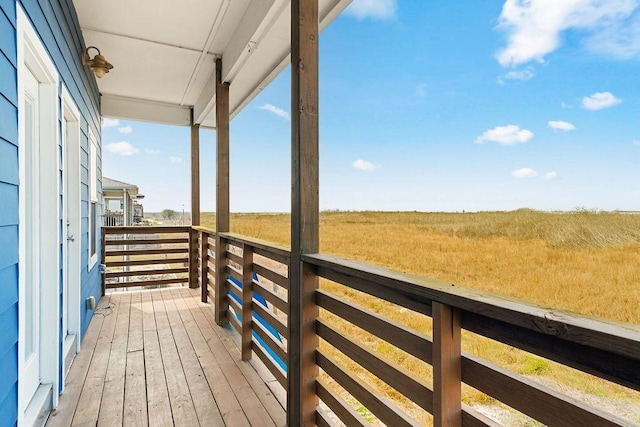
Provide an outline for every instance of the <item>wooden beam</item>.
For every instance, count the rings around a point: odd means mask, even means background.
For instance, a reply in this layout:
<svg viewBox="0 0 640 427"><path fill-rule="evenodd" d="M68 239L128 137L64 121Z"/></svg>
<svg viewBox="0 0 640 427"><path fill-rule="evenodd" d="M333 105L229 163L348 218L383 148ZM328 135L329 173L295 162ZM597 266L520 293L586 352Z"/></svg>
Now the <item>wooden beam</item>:
<svg viewBox="0 0 640 427"><path fill-rule="evenodd" d="M215 288L215 305L216 321L219 326L228 323L228 305L226 291L226 262L225 258L226 250L226 242L219 234L230 231L230 208L229 183L229 83L222 82L222 61L219 57L216 61L216 91L217 153L216 206L216 248L215 269L216 273Z"/></svg>
<svg viewBox="0 0 640 427"><path fill-rule="evenodd" d="M287 415L288 425L306 426L315 424L315 411L319 401L315 389L318 368L316 361L316 351L319 341L315 331L315 323L319 311L315 301L315 293L318 288L318 280L313 267L302 262L302 255L319 252L319 184L318 51L318 0L291 0L291 39L292 83L291 92L292 162L291 255L288 326L290 330L287 401Z"/></svg>
<svg viewBox="0 0 640 427"><path fill-rule="evenodd" d="M199 131L200 125L193 123L193 109L191 112L192 117L191 132L191 226L200 226L200 144L200 136Z"/></svg>
<svg viewBox="0 0 640 427"><path fill-rule="evenodd" d="M434 398L433 407L433 421L435 427L460 427L462 423L461 380L461 318L459 309L433 301L433 394Z"/></svg>

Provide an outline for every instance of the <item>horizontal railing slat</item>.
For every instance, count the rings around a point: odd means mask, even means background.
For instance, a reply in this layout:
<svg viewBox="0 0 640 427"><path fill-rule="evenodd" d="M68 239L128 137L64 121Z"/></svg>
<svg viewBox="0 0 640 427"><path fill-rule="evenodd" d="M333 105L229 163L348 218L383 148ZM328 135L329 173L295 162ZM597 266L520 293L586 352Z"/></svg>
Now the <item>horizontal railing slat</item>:
<svg viewBox="0 0 640 427"><path fill-rule="evenodd" d="M258 254L285 264L288 264L290 259L290 248L262 240L249 237L233 233L219 233L221 237L239 244L245 244L250 246L253 248L254 254Z"/></svg>
<svg viewBox="0 0 640 427"><path fill-rule="evenodd" d="M316 381L316 392L318 396L346 426L351 427L351 426L360 427L371 426L368 422L343 399L338 395L330 390L326 382L319 377Z"/></svg>
<svg viewBox="0 0 640 427"><path fill-rule="evenodd" d="M234 278L239 282L242 283L243 279L242 274L242 272L236 269L229 265L227 265L226 268L228 275Z"/></svg>
<svg viewBox="0 0 640 427"><path fill-rule="evenodd" d="M432 364L432 344L430 339L425 335L421 335L407 327L349 302L339 300L334 296L324 291L320 290L316 292L316 301L319 306L347 321L386 341L404 351L429 364Z"/></svg>
<svg viewBox="0 0 640 427"><path fill-rule="evenodd" d="M253 307L254 312L261 316L266 322L272 326L284 337L288 337L288 328L286 324L276 317L270 312L264 309L261 305L254 302Z"/></svg>
<svg viewBox="0 0 640 427"><path fill-rule="evenodd" d="M471 355L464 355L462 359L462 381L467 384L493 397L511 407L547 425L562 427L583 426L600 426L604 427L623 426L631 427L635 424L590 407L575 399L564 395L526 378L489 363Z"/></svg>
<svg viewBox="0 0 640 427"><path fill-rule="evenodd" d="M227 258L232 261L239 265L243 265L243 261L242 256L237 255L231 252L227 252L226 255Z"/></svg>
<svg viewBox="0 0 640 427"><path fill-rule="evenodd" d="M265 267L259 264L254 263L252 266L253 272L285 289L289 290L289 279L272 270Z"/></svg>
<svg viewBox="0 0 640 427"><path fill-rule="evenodd" d="M317 335L339 350L355 362L392 387L428 412L433 413L433 391L426 385L421 383L412 377L415 375L398 366L394 366L390 361L385 360L380 356L351 340L338 332L319 318L316 322L316 331Z"/></svg>
<svg viewBox="0 0 640 427"><path fill-rule="evenodd" d="M190 226L117 226L111 226L109 227L103 227L103 234L156 234L160 233L164 234L177 233L188 233L191 228Z"/></svg>
<svg viewBox="0 0 640 427"><path fill-rule="evenodd" d="M254 320L253 325L253 330L269 347L283 361L288 364L288 355L280 342L276 341L272 334L265 330L263 326L258 322Z"/></svg>
<svg viewBox="0 0 640 427"><path fill-rule="evenodd" d="M316 361L319 367L323 370L343 387L348 392L384 423L390 426L417 426L418 424L401 411L391 402L358 378L345 370L330 356L325 353L320 349L316 349Z"/></svg>
<svg viewBox="0 0 640 427"><path fill-rule="evenodd" d="M253 291L264 298L268 303L273 304L277 308L285 313L288 312L288 303L280 297L271 291L267 289L260 284L253 281Z"/></svg>
<svg viewBox="0 0 640 427"><path fill-rule="evenodd" d="M161 239L105 239L105 245L109 246L128 245L140 245L163 244L188 244L188 238L163 238Z"/></svg>
<svg viewBox="0 0 640 427"><path fill-rule="evenodd" d="M288 385L286 376L268 355L256 340L252 338L252 351L256 354L271 373L285 390L287 389Z"/></svg>
<svg viewBox="0 0 640 427"><path fill-rule="evenodd" d="M184 283L188 281L188 278L174 278L170 279L165 279L142 281L125 282L117 283L107 283L106 287L110 289L116 288L127 287L153 286L172 284L180 283Z"/></svg>
<svg viewBox="0 0 640 427"><path fill-rule="evenodd" d="M181 268L168 269L146 270L125 271L119 272L107 272L106 275L107 278L119 277L142 276L154 275L173 274L188 273L189 269L186 267Z"/></svg>
<svg viewBox="0 0 640 427"><path fill-rule="evenodd" d="M169 264L175 264L179 263L184 264L188 263L188 258L184 257L178 258L165 258L161 259L139 260L115 261L107 261L107 267L139 266L146 265Z"/></svg>
<svg viewBox="0 0 640 427"><path fill-rule="evenodd" d="M601 349L569 341L506 322L500 321L476 314L463 311L461 315L463 329L521 349L540 356L600 377L633 389L640 391L640 351L639 349L637 358L627 357Z"/></svg>
<svg viewBox="0 0 640 427"><path fill-rule="evenodd" d="M123 255L136 256L143 256L163 254L177 254L188 253L189 249L186 247L182 248L166 248L162 249L132 250L118 250L106 251L106 256L108 257L125 256Z"/></svg>

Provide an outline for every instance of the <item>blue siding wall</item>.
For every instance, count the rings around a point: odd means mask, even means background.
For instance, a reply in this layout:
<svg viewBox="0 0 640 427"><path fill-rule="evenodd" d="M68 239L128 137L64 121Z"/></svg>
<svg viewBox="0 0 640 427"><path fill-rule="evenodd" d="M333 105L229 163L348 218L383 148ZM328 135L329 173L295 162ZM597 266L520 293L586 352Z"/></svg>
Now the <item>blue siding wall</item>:
<svg viewBox="0 0 640 427"><path fill-rule="evenodd" d="M88 136L90 128L100 144L100 129L99 96L95 79L88 69L82 65L79 53L84 49L84 43L72 0L21 0L22 6L27 14L49 53L57 69L61 79L81 113L81 162L83 170L81 174L83 188L88 188ZM90 271L88 270L89 214L89 191L82 191L81 201L82 209L82 240L81 308L82 336L85 332L93 313L82 303L86 297L94 295L98 301L101 293L100 277L98 269L99 262ZM100 169L97 175L100 179ZM102 243L98 238L98 244Z"/></svg>
<svg viewBox="0 0 640 427"><path fill-rule="evenodd" d="M16 24L15 2L0 0L0 243L0 324L4 330L0 337L0 425L16 425L18 391L17 387L18 371L18 251L18 172L17 67Z"/></svg>
<svg viewBox="0 0 640 427"><path fill-rule="evenodd" d="M18 260L19 256L18 237L19 208L18 203L18 118L16 0L0 0L0 324L4 330L0 337L0 427L17 425L18 376ZM88 136L90 128L98 140L98 152L100 152L100 129L99 96L94 76L87 68L82 66L79 53L83 50L84 44L72 0L18 0L34 27L57 69L61 83L65 85L81 114L81 147L82 211L81 310L82 336L85 332L93 313L85 308L84 299L92 295L99 299L101 290L98 268L101 260L89 271L88 266L89 219L88 168ZM66 230L60 223L61 242ZM98 244L102 243L99 235ZM99 181L101 175L98 167Z"/></svg>

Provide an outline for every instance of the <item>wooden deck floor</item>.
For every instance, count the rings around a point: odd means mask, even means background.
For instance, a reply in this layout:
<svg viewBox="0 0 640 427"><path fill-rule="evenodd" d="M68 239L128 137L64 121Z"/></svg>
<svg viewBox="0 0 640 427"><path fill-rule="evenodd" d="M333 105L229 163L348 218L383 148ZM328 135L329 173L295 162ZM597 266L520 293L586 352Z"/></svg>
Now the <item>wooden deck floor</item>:
<svg viewBox="0 0 640 427"><path fill-rule="evenodd" d="M285 426L285 413L281 404L275 397L277 382L265 381L253 368L258 362L243 362L231 331L215 326L211 304L199 303L199 291L185 288L170 288L162 290L112 294L102 298L84 339L81 350L72 366L58 407L49 418L46 426L199 426Z"/></svg>

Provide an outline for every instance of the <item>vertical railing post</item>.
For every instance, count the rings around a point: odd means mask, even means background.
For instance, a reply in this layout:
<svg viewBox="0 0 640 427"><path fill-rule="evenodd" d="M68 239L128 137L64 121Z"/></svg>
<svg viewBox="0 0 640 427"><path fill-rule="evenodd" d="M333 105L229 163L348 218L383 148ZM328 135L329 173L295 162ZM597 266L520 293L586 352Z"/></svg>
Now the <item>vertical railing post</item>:
<svg viewBox="0 0 640 427"><path fill-rule="evenodd" d="M315 299L319 281L312 267L303 262L303 255L317 253L319 249L319 139L318 28L318 0L291 0L291 7L291 139L292 167L291 254L288 325L289 331L288 350L289 354L287 400L287 422L289 426L308 426L316 424L316 409L318 402L316 391L316 381L319 371L316 362L316 352L319 342L314 328L319 312Z"/></svg>
<svg viewBox="0 0 640 427"><path fill-rule="evenodd" d="M216 126L217 150L216 189L216 251L215 268L216 272L215 289L215 313L217 325L223 325L228 322L227 313L228 309L226 275L226 242L219 234L230 231L229 161L229 123L230 119L229 110L229 83L222 81L222 61L219 57L216 61Z"/></svg>
<svg viewBox="0 0 640 427"><path fill-rule="evenodd" d="M434 400L433 418L435 427L460 427L462 422L461 395L461 322L459 309L433 301L432 307L433 329L433 392Z"/></svg>
<svg viewBox="0 0 640 427"><path fill-rule="evenodd" d="M102 296L105 296L106 292L106 267L107 263L106 258L106 232L105 227L102 227L102 234L101 257L101 262L105 267L105 271L101 271L101 284Z"/></svg>
<svg viewBox="0 0 640 427"><path fill-rule="evenodd" d="M189 288L194 289L198 289L198 232L193 227L189 227L189 241L188 243L189 247L188 251L189 257Z"/></svg>
<svg viewBox="0 0 640 427"><path fill-rule="evenodd" d="M209 258L208 253L209 233L203 230L200 234L200 275L201 297L201 301L205 303L208 301L208 260Z"/></svg>
<svg viewBox="0 0 640 427"><path fill-rule="evenodd" d="M253 289L253 248L245 244L243 247L243 260L242 271L243 277L242 286L242 319L241 356L242 360L247 360L251 359L252 347L252 323L253 307L252 303Z"/></svg>
<svg viewBox="0 0 640 427"><path fill-rule="evenodd" d="M227 240L220 236L220 233L216 233L215 264L215 292L214 296L215 304L215 313L216 323L221 326L228 323L228 308L229 306L227 298L228 289L226 267Z"/></svg>

